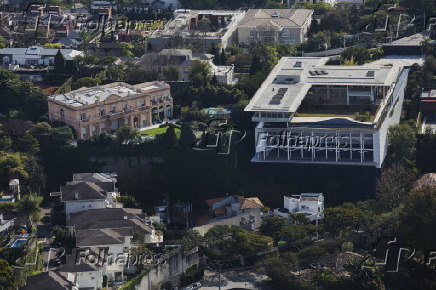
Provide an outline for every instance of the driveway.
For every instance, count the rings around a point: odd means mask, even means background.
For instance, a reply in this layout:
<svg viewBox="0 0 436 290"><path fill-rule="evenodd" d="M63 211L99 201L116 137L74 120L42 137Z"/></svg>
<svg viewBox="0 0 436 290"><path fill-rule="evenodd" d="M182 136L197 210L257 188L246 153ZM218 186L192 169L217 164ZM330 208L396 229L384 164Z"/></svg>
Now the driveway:
<svg viewBox="0 0 436 290"><path fill-rule="evenodd" d="M49 206L45 206L45 207L41 209L43 217L42 217L41 221L36 223L37 231L37 239L39 243L43 245L41 252L43 257L43 261L44 271L53 270L52 266L52 262L56 257L56 249L49 248L53 240L52 230L51 217L51 210Z"/></svg>

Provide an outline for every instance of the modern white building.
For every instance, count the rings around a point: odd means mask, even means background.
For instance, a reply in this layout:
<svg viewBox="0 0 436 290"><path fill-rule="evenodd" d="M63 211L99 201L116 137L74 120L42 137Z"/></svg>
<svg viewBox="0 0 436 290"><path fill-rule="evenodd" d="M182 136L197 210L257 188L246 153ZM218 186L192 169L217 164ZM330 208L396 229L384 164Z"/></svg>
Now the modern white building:
<svg viewBox="0 0 436 290"><path fill-rule="evenodd" d="M284 196L284 208L286 212L275 209L273 215L282 217L288 219L289 217L289 213L301 213L305 214L310 222L324 218L324 197L322 193L302 193L299 195Z"/></svg>
<svg viewBox="0 0 436 290"><path fill-rule="evenodd" d="M341 66L325 65L329 58L307 57L285 57L280 60L246 107L245 111L253 112L252 120L258 123L255 130L255 142L256 152L252 162L275 162L325 164L362 165L381 167L387 152L387 133L390 126L399 123L409 71L408 67L413 63L399 59L387 59L360 66Z"/></svg>

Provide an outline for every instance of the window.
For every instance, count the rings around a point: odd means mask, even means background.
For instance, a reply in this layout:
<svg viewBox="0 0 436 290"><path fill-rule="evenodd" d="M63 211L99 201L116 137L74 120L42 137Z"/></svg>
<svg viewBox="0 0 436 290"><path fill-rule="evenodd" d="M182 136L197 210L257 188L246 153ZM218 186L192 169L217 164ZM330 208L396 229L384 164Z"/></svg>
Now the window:
<svg viewBox="0 0 436 290"><path fill-rule="evenodd" d="M100 116L104 116L105 114L105 109L104 108L100 108L99 110L99 114Z"/></svg>
<svg viewBox="0 0 436 290"><path fill-rule="evenodd" d="M143 107L145 106L146 101L143 99L141 99L140 102L140 106Z"/></svg>
<svg viewBox="0 0 436 290"><path fill-rule="evenodd" d="M91 206L93 205L89 205L89 208L93 207Z"/></svg>
<svg viewBox="0 0 436 290"><path fill-rule="evenodd" d="M117 106L111 106L110 114L111 112L111 114L115 113L116 107Z"/></svg>
<svg viewBox="0 0 436 290"><path fill-rule="evenodd" d="M128 104L126 103L124 104L123 105L123 110L126 111L127 111L128 107Z"/></svg>
<svg viewBox="0 0 436 290"><path fill-rule="evenodd" d="M62 109L60 109L60 116L63 117L64 117L64 110Z"/></svg>
<svg viewBox="0 0 436 290"><path fill-rule="evenodd" d="M80 115L80 120L86 120L87 118L86 117L86 113L85 112L81 112Z"/></svg>
<svg viewBox="0 0 436 290"><path fill-rule="evenodd" d="M255 31L250 31L250 36L253 37L255 36Z"/></svg>
<svg viewBox="0 0 436 290"><path fill-rule="evenodd" d="M290 31L289 29L285 29L284 31L283 29L282 36L283 37L290 37L291 36Z"/></svg>

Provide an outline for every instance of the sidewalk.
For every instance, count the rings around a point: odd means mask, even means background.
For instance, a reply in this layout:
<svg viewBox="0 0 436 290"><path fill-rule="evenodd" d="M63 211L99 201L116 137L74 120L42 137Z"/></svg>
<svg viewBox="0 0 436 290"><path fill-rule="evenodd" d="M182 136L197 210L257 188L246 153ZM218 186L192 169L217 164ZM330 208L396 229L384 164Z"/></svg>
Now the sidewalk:
<svg viewBox="0 0 436 290"><path fill-rule="evenodd" d="M139 131L143 131L151 129L159 128L159 126L164 124L167 123L175 123L181 120L179 119L174 119L167 121L157 124L152 125L145 127L139 128L138 127Z"/></svg>

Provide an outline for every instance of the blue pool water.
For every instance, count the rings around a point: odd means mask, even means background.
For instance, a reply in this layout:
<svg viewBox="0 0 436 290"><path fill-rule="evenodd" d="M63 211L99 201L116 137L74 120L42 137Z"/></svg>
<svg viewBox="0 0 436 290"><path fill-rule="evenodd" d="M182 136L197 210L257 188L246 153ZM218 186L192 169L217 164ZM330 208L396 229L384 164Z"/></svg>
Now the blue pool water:
<svg viewBox="0 0 436 290"><path fill-rule="evenodd" d="M24 244L26 243L26 239L19 239L15 241L11 246L11 248L20 247Z"/></svg>
<svg viewBox="0 0 436 290"><path fill-rule="evenodd" d="M232 113L230 112L232 111L222 108L218 108L210 107L212 108L207 108L203 110L207 111L205 112L211 115L228 114Z"/></svg>
<svg viewBox="0 0 436 290"><path fill-rule="evenodd" d="M0 202L10 202L14 201L14 198L3 198L5 199L0 199Z"/></svg>

